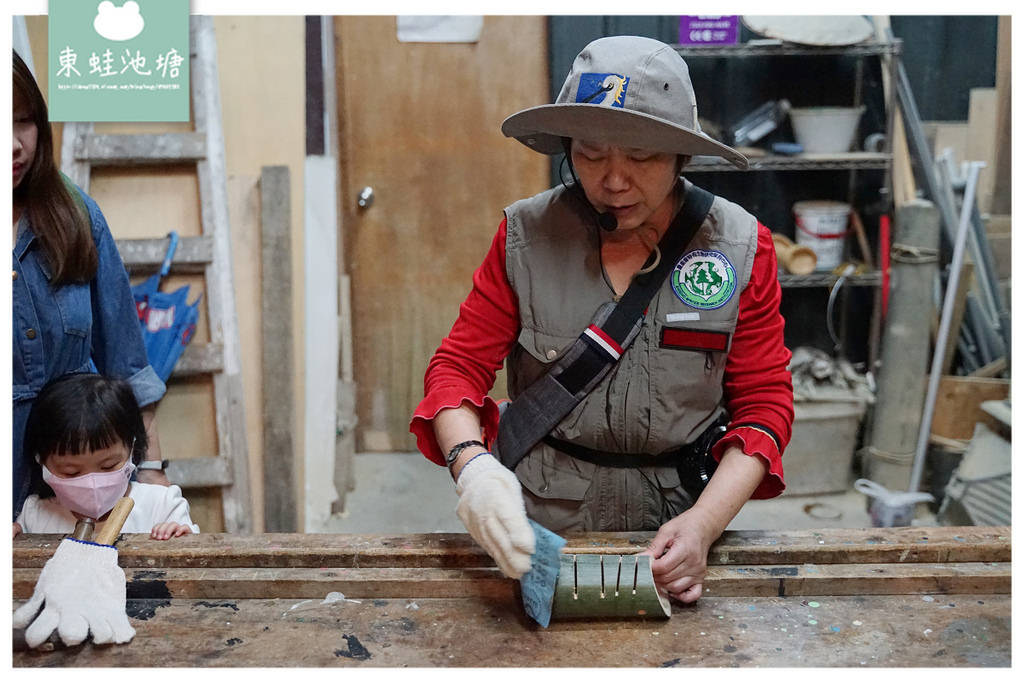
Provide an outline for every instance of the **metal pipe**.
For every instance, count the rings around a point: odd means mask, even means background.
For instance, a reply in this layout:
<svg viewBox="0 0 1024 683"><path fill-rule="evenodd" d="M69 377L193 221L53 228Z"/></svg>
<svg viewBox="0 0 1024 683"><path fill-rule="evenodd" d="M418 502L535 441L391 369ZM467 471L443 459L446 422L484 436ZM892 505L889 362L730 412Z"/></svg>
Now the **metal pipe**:
<svg viewBox="0 0 1024 683"><path fill-rule="evenodd" d="M940 189L936 176L934 157L929 147L921 124L921 120L902 60L897 60L896 69L898 77L896 81L896 89L901 105L909 147L919 161L921 173L925 182L927 193L939 209L945 231L950 243L954 243L955 227L957 223L955 206L950 203L949 199ZM887 29L888 38L892 40L891 29Z"/></svg>
<svg viewBox="0 0 1024 683"><path fill-rule="evenodd" d="M984 162L971 161L968 166L968 175L964 198L964 209L961 213L956 238L937 339L934 350L930 377L925 402L925 411L921 423L908 492L915 492L919 490L934 411L944 355L950 329L955 298L963 263L970 218L970 207L974 201L980 169L985 166Z"/></svg>
<svg viewBox="0 0 1024 683"><path fill-rule="evenodd" d="M966 299L966 318L974 334L983 364L987 364L1006 354L1002 339L997 330L997 325L989 313L985 311L979 300L974 296L973 292L968 292Z"/></svg>
<svg viewBox="0 0 1024 683"><path fill-rule="evenodd" d="M1009 331L1008 327L1009 313L998 282L998 276L986 228L979 211L976 202L971 208L972 225L975 237L975 241L985 270L985 282L989 289L989 299L993 306L992 315L1005 347L1009 349Z"/></svg>
<svg viewBox="0 0 1024 683"><path fill-rule="evenodd" d="M966 374L971 374L981 367L977 359L977 353L970 330L966 327L962 327L958 341L958 349L960 353L961 366Z"/></svg>

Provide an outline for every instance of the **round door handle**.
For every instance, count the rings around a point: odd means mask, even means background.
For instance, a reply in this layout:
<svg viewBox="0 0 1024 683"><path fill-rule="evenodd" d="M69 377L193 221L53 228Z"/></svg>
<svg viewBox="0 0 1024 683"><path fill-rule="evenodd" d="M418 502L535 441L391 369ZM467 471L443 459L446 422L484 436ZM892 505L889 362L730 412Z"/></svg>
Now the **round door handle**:
<svg viewBox="0 0 1024 683"><path fill-rule="evenodd" d="M358 193L357 202L358 206L363 209L369 208L373 204L375 197L374 191L372 187L366 186Z"/></svg>

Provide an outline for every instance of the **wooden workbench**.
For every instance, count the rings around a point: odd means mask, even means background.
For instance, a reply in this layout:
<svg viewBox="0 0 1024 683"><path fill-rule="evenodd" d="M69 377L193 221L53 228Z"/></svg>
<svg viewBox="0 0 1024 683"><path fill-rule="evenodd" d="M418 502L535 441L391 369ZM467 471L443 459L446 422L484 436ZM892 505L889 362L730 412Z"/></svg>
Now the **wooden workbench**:
<svg viewBox="0 0 1024 683"><path fill-rule="evenodd" d="M159 542L142 535L122 535L117 547L128 581L128 611L137 634L128 645L13 652L13 666L250 666L417 666L652 666L1010 666L1010 528L963 527L793 531L727 532L711 549L704 596L693 607L674 604L672 618L554 622L545 630L524 616L516 582L505 579L467 535L435 534L392 536L270 534L247 536L204 534ZM13 542L13 592L15 608L30 596L39 571L60 541L56 535L25 535ZM652 533L594 534L570 537L565 552L623 554L642 551Z"/></svg>

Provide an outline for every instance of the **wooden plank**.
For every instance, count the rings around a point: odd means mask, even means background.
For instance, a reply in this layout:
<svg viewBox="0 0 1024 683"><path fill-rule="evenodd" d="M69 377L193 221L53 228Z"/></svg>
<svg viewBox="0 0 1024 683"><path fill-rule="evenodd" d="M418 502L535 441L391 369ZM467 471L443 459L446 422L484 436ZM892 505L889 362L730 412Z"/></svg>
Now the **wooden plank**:
<svg viewBox="0 0 1024 683"><path fill-rule="evenodd" d="M115 242L123 262L130 274L154 273L158 271L165 257L169 242L169 237L151 239L119 239ZM172 262L172 272L193 273L201 273L213 258L213 240L207 236L181 237Z"/></svg>
<svg viewBox="0 0 1024 683"><path fill-rule="evenodd" d="M896 95L897 85L894 81L893 69L898 63L898 58L885 56L881 58L883 91L888 108L891 124L891 147L893 156L892 169L893 201L896 208L916 199L916 186L899 99ZM889 15L877 15L871 17L874 28L875 39L880 42L888 42L887 30L890 26Z"/></svg>
<svg viewBox="0 0 1024 683"><path fill-rule="evenodd" d="M1012 178L1012 134L1011 23L1012 19L1008 15L998 17L996 65L997 110L995 126L996 144L995 161L993 170L994 180L990 210L996 214L1011 214Z"/></svg>
<svg viewBox="0 0 1024 683"><path fill-rule="evenodd" d="M930 141L934 158L939 158L947 147L952 151L956 169L959 163L967 159L966 153L968 146L969 127L966 122L933 121L931 122L922 122L926 137Z"/></svg>
<svg viewBox="0 0 1024 683"><path fill-rule="evenodd" d="M986 230L986 234L992 253L995 270L994 277L1000 280L1006 280L1010 278L1012 273L1012 216L1008 215L989 214L983 217Z"/></svg>
<svg viewBox="0 0 1024 683"><path fill-rule="evenodd" d="M969 133L966 154L968 160L985 162L986 166L980 171L976 196L978 209L981 214L990 212L991 208L994 182L997 133L997 93L995 88L972 88L970 92L968 122Z"/></svg>
<svg viewBox="0 0 1024 683"><path fill-rule="evenodd" d="M800 595L881 595L983 593L1010 594L1012 580L1010 563L920 563L912 564L820 564L732 567L709 567L704 583L705 595L731 597L756 597Z"/></svg>
<svg viewBox="0 0 1024 683"><path fill-rule="evenodd" d="M994 378L1003 373L1008 367L1007 358L1003 356L980 368L968 376L979 378Z"/></svg>
<svg viewBox="0 0 1024 683"><path fill-rule="evenodd" d="M975 423L984 419L980 406L984 401L1005 399L1009 394L1010 380L967 377L943 376L940 381L931 432L952 439L968 440L973 436Z"/></svg>
<svg viewBox="0 0 1024 683"><path fill-rule="evenodd" d="M202 488L231 485L233 478L230 460L224 457L206 456L175 460L169 460L166 472L170 480L183 488Z"/></svg>
<svg viewBox="0 0 1024 683"><path fill-rule="evenodd" d="M295 413L293 383L292 286L291 253L291 210L290 173L287 166L267 166L262 169L260 181L261 211L262 312L263 452L273 454L263 462L264 528L272 532L298 532L298 511L295 488L295 449L293 431Z"/></svg>
<svg viewBox="0 0 1024 683"><path fill-rule="evenodd" d="M61 158L61 171L67 176L86 193L90 192L91 171L90 164L86 161L76 158L77 141L82 136L91 134L94 128L94 122L65 122L62 127Z"/></svg>
<svg viewBox="0 0 1024 683"><path fill-rule="evenodd" d="M212 18L196 16L190 20L190 37L194 54L191 76L194 128L205 137L206 154L196 165L200 191L200 203L203 234L212 237L214 259L205 271L211 342L223 345L224 371L214 374L218 453L231 461L232 483L222 489L225 530L234 533L247 533L253 530L247 442L237 314L233 287L230 225L227 203L225 144L221 118L220 83Z"/></svg>
<svg viewBox="0 0 1024 683"><path fill-rule="evenodd" d="M331 505L339 497L334 485L333 472L336 458L339 338L337 290L338 278L337 237L338 233L337 162L332 158L321 156L306 156L303 176L305 204L303 260L302 266L304 299L301 304L304 316L304 376L302 381L304 409L302 425L304 449L302 455L303 526L305 531L318 531L324 528L331 515Z"/></svg>
<svg viewBox="0 0 1024 683"><path fill-rule="evenodd" d="M178 538L172 543L151 540L145 534L124 534L118 544L120 565L124 567L209 568L253 567L341 567L364 568L393 567L453 568L494 567L494 563L468 534L361 535L357 534L273 534L245 535L205 533ZM1009 527L908 527L904 528L755 531L727 531L709 549L709 566L880 563L1009 562L1011 555ZM569 535L563 553L590 554L628 554L643 551L653 538L654 532L606 532ZM51 535L22 535L13 541L13 567L43 567L62 537Z"/></svg>
<svg viewBox="0 0 1024 683"><path fill-rule="evenodd" d="M184 379L223 371L223 344L208 343L208 344L191 344L186 347L172 371L171 378L176 379Z"/></svg>
<svg viewBox="0 0 1024 683"><path fill-rule="evenodd" d="M1009 667L1011 663L1011 595L959 595L954 597L857 595L849 596L739 598L705 597L692 606L676 609L671 619L638 619L553 622L546 630L527 620L517 599L377 599L360 601L300 600L128 600L128 610L136 635L130 644L115 647L86 644L70 649L12 653L14 667L137 667L141 664L158 667L596 667L903 667Z"/></svg>
<svg viewBox="0 0 1024 683"><path fill-rule="evenodd" d="M193 163L206 157L206 144L205 135L197 133L127 134L91 134L80 138L75 148L75 160L90 161L94 166L134 166L173 163Z"/></svg>
<svg viewBox="0 0 1024 683"><path fill-rule="evenodd" d="M506 578L495 568L260 568L239 567L233 568L129 568L125 570L129 598L217 599L320 598L335 590L352 599L413 598L509 597L515 594L519 582ZM732 597L760 597L798 595L1009 594L1011 583L1011 563L946 563L890 564L824 564L710 567L704 581L705 595ZM581 597L601 589L598 556L577 555ZM12 569L13 596L17 599L29 598L38 579L40 568ZM649 589L650 598L636 603L653 615L658 612L658 600ZM559 594L565 615L592 614L565 606L565 595ZM559 581L559 587L572 593L572 582ZM627 616L623 612L595 616ZM627 578L632 586L632 570Z"/></svg>

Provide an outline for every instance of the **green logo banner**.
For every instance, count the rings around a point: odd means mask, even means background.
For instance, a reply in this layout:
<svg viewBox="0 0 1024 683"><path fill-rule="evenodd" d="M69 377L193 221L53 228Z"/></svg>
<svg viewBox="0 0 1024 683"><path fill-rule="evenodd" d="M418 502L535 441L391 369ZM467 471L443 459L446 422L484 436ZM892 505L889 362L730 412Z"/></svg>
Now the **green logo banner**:
<svg viewBox="0 0 1024 683"><path fill-rule="evenodd" d="M716 251L693 250L682 257L674 269L670 279L673 290L679 299L691 307L703 310L710 310L722 307L731 299L736 290L737 280L735 269L723 253Z"/></svg>
<svg viewBox="0 0 1024 683"><path fill-rule="evenodd" d="M122 121L126 122L189 121L189 0L48 0L49 43L48 48L49 113L53 121Z"/></svg>

